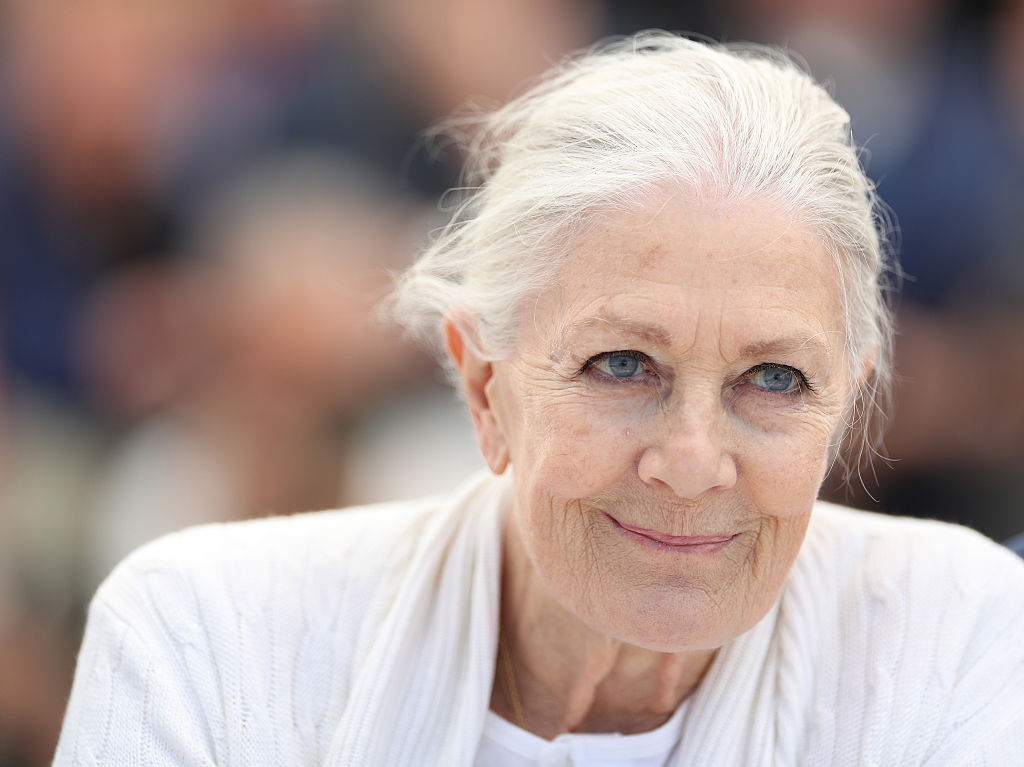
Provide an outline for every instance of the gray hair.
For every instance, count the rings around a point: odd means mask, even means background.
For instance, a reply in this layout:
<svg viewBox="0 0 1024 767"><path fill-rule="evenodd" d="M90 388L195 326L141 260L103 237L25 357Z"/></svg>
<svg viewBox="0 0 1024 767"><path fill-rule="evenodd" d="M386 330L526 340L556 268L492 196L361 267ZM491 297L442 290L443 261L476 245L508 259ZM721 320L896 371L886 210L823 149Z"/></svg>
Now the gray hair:
<svg viewBox="0 0 1024 767"><path fill-rule="evenodd" d="M765 46L703 43L657 30L608 42L563 63L522 96L488 114L455 119L448 127L464 145L468 159L464 197L417 263L399 279L391 308L410 331L439 345L443 318L450 313L478 352L487 359L503 359L515 346L520 308L550 282L569 246L596 211L633 208L669 183L729 201L758 196L776 201L819 235L836 264L844 302L847 356L853 396L846 420L861 436L855 463L875 449L882 404L891 376L892 321L886 293L892 264L886 253L887 216L859 162L845 110L785 53ZM862 379L864 362L872 362L871 374Z"/></svg>

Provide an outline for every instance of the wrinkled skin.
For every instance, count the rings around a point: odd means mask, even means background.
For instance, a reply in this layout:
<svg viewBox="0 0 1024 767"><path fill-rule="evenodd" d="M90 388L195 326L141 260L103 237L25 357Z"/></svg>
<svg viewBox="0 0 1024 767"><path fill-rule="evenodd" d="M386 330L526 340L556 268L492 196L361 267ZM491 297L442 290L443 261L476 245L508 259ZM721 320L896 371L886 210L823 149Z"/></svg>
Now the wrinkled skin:
<svg viewBox="0 0 1024 767"><path fill-rule="evenodd" d="M561 267L557 280L524 311L517 346L507 359L489 362L472 353L454 324L447 325L449 348L459 368L482 450L493 471L514 470L515 500L507 529L503 623L519 636L517 660L539 675L552 657L567 669L566 658L602 649L610 659L590 681L599 688L613 678L625 686L622 661L650 676L652 667L677 694L684 676L693 687L714 650L753 626L773 605L801 545L849 395L842 308L835 268L816 235L769 201L710 202L679 193L629 214L610 214L596 220ZM661 652L692 658L667 670Z"/></svg>

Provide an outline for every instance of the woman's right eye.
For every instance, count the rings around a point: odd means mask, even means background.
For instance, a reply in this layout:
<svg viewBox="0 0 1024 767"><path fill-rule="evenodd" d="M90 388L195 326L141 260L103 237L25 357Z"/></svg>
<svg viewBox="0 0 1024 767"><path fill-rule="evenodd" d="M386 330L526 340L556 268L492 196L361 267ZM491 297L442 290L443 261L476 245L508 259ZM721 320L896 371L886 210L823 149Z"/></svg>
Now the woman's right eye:
<svg viewBox="0 0 1024 767"><path fill-rule="evenodd" d="M639 378L649 373L646 356L639 352L630 350L603 353L590 358L583 367L583 372L592 369L611 378L630 380Z"/></svg>

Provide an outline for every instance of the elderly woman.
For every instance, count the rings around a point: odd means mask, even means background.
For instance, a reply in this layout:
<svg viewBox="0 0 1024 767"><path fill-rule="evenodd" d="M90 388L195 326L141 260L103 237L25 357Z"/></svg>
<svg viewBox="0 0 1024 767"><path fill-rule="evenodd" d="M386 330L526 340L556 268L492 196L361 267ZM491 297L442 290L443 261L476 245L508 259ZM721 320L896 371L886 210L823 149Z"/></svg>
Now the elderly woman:
<svg viewBox="0 0 1024 767"><path fill-rule="evenodd" d="M443 340L491 472L472 478L448 497L190 530L148 545L122 564L94 598L56 764L125 765L905 765L1018 764L1024 743L1024 563L975 533L938 523L885 518L815 502L843 438L861 432L889 374L890 325L883 294L885 268L873 193L857 161L844 111L788 60L769 51L706 45L663 34L649 34L603 47L570 63L477 126L468 148L480 183L399 287L395 309L410 326Z"/></svg>

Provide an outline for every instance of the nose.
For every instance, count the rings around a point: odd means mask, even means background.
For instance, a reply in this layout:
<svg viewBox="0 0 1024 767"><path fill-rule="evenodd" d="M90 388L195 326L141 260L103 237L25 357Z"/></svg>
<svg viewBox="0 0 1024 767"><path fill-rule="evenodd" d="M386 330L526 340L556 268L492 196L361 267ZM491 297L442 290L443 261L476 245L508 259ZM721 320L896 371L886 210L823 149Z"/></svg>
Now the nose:
<svg viewBox="0 0 1024 767"><path fill-rule="evenodd" d="M709 406L692 406L686 406L674 417L667 417L659 438L643 449L638 466L638 473L641 480L651 486L670 488L676 496L686 499L696 499L710 490L731 488L737 481L737 467L733 456L726 447L723 431L726 427L721 422L721 415Z"/></svg>

